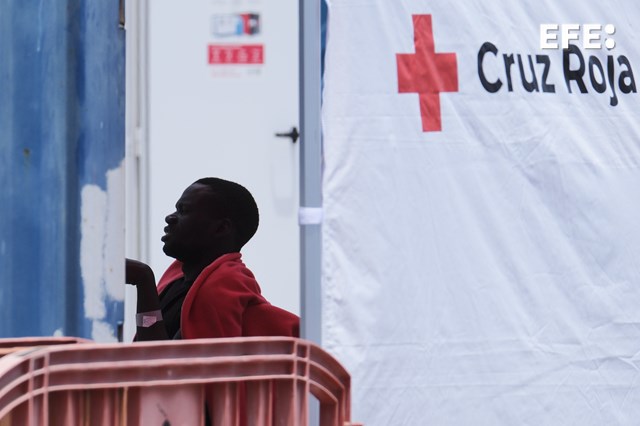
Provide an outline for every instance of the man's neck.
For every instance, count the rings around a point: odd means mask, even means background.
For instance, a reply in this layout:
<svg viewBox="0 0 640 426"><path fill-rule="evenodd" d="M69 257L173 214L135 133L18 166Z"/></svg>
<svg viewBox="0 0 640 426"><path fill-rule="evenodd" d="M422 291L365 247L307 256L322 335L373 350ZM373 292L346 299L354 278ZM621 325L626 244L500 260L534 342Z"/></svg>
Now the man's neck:
<svg viewBox="0 0 640 426"><path fill-rule="evenodd" d="M182 269L184 275L185 281L189 281L193 282L207 266L223 255L228 253L225 252L209 256L199 260L193 261L187 261L183 262Z"/></svg>

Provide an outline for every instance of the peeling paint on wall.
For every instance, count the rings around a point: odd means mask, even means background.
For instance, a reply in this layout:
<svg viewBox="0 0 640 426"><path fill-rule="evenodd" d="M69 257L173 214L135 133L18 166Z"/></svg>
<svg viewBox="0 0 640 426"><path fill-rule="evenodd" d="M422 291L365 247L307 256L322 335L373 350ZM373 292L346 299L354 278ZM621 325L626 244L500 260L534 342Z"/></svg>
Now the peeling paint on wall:
<svg viewBox="0 0 640 426"><path fill-rule="evenodd" d="M81 230L80 259L81 273L84 289L84 313L86 318L92 322L91 337L94 341L105 342L117 341L115 325L106 321L108 306L114 302L122 302L124 298L124 190L124 162L120 166L107 172L107 191L94 184L88 184L83 187L81 193Z"/></svg>
<svg viewBox="0 0 640 426"><path fill-rule="evenodd" d="M124 188L120 164L125 154L125 32L111 19L118 16L119 2L90 1L0 0L0 152L0 180L3 184L0 201L0 337L47 336L60 333L69 336L92 338L113 341L119 321L123 320L124 255L123 208Z"/></svg>
<svg viewBox="0 0 640 426"><path fill-rule="evenodd" d="M107 216L106 220L108 233L105 236L106 243L105 258L106 262L105 267L105 280L107 296L112 300L123 302L125 293L124 282L124 252L125 230L125 188L124 159L117 168L107 172Z"/></svg>

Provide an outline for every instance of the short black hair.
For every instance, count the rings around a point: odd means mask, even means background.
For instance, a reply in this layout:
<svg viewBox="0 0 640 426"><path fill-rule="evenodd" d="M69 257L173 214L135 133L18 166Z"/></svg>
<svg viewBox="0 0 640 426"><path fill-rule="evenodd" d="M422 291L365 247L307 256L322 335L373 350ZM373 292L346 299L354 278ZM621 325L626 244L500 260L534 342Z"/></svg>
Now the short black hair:
<svg viewBox="0 0 640 426"><path fill-rule="evenodd" d="M250 192L243 186L237 183L214 177L206 177L198 180L194 183L205 185L209 187L220 202L218 207L222 209L222 214L232 221L236 232L236 238L237 249L240 250L253 236L256 232L259 224L259 211L255 200Z"/></svg>

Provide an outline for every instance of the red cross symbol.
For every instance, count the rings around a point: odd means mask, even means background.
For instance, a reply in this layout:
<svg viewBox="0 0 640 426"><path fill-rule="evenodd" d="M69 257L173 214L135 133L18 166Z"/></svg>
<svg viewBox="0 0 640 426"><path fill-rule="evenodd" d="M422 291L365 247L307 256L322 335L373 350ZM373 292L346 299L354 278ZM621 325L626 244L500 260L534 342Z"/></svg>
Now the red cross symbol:
<svg viewBox="0 0 640 426"><path fill-rule="evenodd" d="M431 15L413 15L415 54L397 54L398 88L399 93L418 93L419 97L423 131L442 131L440 103L440 92L458 92L458 86L456 53L435 53Z"/></svg>

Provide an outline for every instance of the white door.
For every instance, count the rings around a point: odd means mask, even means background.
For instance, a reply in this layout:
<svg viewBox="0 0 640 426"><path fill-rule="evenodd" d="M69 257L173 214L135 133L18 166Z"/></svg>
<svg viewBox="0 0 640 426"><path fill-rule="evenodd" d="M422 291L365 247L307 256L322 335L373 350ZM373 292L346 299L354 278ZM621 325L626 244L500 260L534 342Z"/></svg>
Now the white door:
<svg viewBox="0 0 640 426"><path fill-rule="evenodd" d="M213 176L235 181L247 187L256 198L261 214L259 231L243 250L245 263L255 274L267 299L281 307L299 314L299 231L297 222L299 144L286 137L276 137L275 133L286 133L298 124L298 0L192 0L185 2L170 0L154 0L149 3L149 190L149 232L148 251L151 264L158 278L171 261L161 251L164 219L186 186L201 177Z"/></svg>

